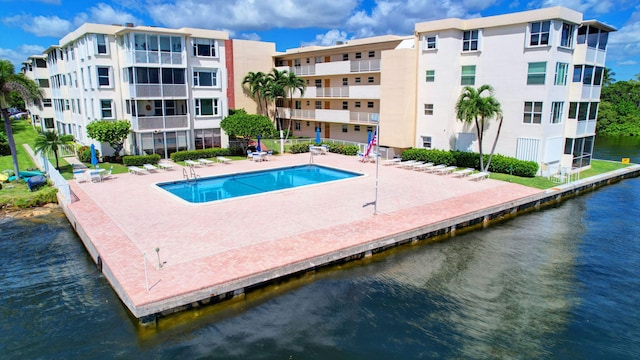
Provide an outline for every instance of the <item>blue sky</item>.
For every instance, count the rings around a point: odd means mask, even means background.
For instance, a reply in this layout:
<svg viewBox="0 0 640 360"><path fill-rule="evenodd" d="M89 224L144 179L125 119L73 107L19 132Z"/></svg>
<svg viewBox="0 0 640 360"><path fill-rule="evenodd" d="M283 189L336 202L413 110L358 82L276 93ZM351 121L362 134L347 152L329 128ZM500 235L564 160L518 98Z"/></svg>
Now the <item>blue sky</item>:
<svg viewBox="0 0 640 360"><path fill-rule="evenodd" d="M330 45L337 41L385 34L410 35L416 22L454 17L469 18L494 15L560 5L582 12L585 19L595 19L619 29L609 39L607 67L614 69L616 80L630 80L640 73L640 3L636 0L544 0L527 2L518 0L248 0L116 0L99 2L83 0L0 0L0 58L12 61L18 67L30 55L39 54L66 34L86 22L113 24L130 23L174 28L191 27L224 30L230 33L231 38L259 40L275 42L278 51L309 44Z"/></svg>

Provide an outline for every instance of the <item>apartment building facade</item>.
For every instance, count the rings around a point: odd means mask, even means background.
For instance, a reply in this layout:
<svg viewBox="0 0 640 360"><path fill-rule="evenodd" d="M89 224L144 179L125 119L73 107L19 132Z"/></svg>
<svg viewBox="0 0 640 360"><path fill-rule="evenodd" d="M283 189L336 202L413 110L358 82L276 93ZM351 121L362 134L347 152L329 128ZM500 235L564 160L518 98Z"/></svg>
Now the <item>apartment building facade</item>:
<svg viewBox="0 0 640 360"><path fill-rule="evenodd" d="M190 28L172 29L127 25L104 25L87 23L63 37L58 44L50 47L44 52L51 86L51 101L54 111L54 124L46 123L43 128L53 128L62 134L71 134L82 144L94 143L105 156L114 153L107 144L100 144L87 137L86 127L91 121L127 119L132 123L132 133L125 145L127 154L158 154L165 158L175 151L226 146L228 140L220 128L220 121L228 113L225 44L229 36L225 32Z"/></svg>
<svg viewBox="0 0 640 360"><path fill-rule="evenodd" d="M473 124L466 124L456 119L455 105L464 86L479 87L486 83L495 89L495 98L502 104L503 122L495 152L540 164L540 175L556 174L560 168L580 168L590 165L598 106L605 61L608 33L616 30L598 21L583 21L582 14L562 7L550 8L469 20L449 19L416 24L415 28L418 62L415 146L449 150L478 151L478 140ZM489 121L483 146L486 152L490 151L498 129L498 120Z"/></svg>
<svg viewBox="0 0 640 360"><path fill-rule="evenodd" d="M52 97L48 66L45 55L33 55L22 63L21 72L28 78L37 83L41 90L43 97L42 106L31 106L29 110L33 124L43 129L53 129L55 124L54 117Z"/></svg>

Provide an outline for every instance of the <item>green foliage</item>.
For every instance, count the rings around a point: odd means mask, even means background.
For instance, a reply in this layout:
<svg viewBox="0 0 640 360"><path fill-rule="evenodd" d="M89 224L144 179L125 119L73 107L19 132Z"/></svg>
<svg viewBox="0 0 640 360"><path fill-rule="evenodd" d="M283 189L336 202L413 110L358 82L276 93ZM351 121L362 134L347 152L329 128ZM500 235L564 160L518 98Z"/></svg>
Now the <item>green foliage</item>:
<svg viewBox="0 0 640 360"><path fill-rule="evenodd" d="M60 137L56 131L40 131L39 135L36 138L34 143L36 152L41 152L46 154L48 152L53 152L55 157L56 169L59 169L58 152L60 147L67 144L71 143L75 140L72 135L60 135Z"/></svg>
<svg viewBox="0 0 640 360"><path fill-rule="evenodd" d="M124 143L131 131L131 123L127 120L118 120L114 121L106 120L100 120L89 123L86 128L89 137L98 141L108 143L114 150L115 156L119 155Z"/></svg>
<svg viewBox="0 0 640 360"><path fill-rule="evenodd" d="M442 164L468 168L480 169L479 153L470 152L450 151L423 149L407 149L402 154L402 161L413 160L431 162L435 164ZM498 154L495 154L489 168L490 172L504 173L524 177L534 177L538 170L538 163L531 161L524 161ZM484 155L484 162L487 162L489 155Z"/></svg>
<svg viewBox="0 0 640 360"><path fill-rule="evenodd" d="M329 151L333 153L336 153L344 155L353 156L357 155L359 149L356 145L330 144L322 144L329 147Z"/></svg>
<svg viewBox="0 0 640 360"><path fill-rule="evenodd" d="M137 155L125 156L122 158L124 166L139 166L145 164L157 164L160 160L160 155L156 154L152 154L150 155Z"/></svg>
<svg viewBox="0 0 640 360"><path fill-rule="evenodd" d="M22 181L12 181L13 188L5 188L0 191L0 208L25 208L36 207L51 203L57 203L57 188L50 186L43 186L32 192L29 191L26 182Z"/></svg>
<svg viewBox="0 0 640 360"><path fill-rule="evenodd" d="M0 131L0 143L5 143L9 140L8 139L6 135L3 131Z"/></svg>
<svg viewBox="0 0 640 360"><path fill-rule="evenodd" d="M0 156L11 155L11 150L9 144L6 142L0 142Z"/></svg>
<svg viewBox="0 0 640 360"><path fill-rule="evenodd" d="M596 130L598 134L621 136L640 136L640 81L632 80L616 82L602 88L600 105L598 111L598 116Z"/></svg>
<svg viewBox="0 0 640 360"><path fill-rule="evenodd" d="M315 145L315 143L311 142L303 142L305 143L300 143L291 145L288 151L294 154L309 152L309 146L311 145Z"/></svg>
<svg viewBox="0 0 640 360"><path fill-rule="evenodd" d="M91 154L90 147L88 146L83 146L78 149L78 155L79 159L81 162L90 163L91 161ZM95 149L97 158L100 158L100 153L98 149Z"/></svg>
<svg viewBox="0 0 640 360"><path fill-rule="evenodd" d="M259 135L267 137L272 137L276 135L276 130L272 122L267 116L248 114L243 110L237 110L233 115L229 116L222 120L220 126L229 136L242 137L256 137Z"/></svg>
<svg viewBox="0 0 640 360"><path fill-rule="evenodd" d="M170 155L171 159L176 162L180 161L191 160L196 160L202 158L208 159L209 158L213 158L217 156L243 155L244 153L242 149L236 148L237 149L217 148L208 148L210 149L189 150L185 151L181 151L175 152Z"/></svg>

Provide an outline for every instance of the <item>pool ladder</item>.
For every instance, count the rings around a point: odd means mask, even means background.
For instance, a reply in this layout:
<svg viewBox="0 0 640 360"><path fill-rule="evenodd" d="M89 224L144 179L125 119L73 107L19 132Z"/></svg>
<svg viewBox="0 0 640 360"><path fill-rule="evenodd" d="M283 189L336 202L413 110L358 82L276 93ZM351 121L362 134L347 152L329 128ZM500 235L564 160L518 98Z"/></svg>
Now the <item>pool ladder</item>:
<svg viewBox="0 0 640 360"><path fill-rule="evenodd" d="M183 168L183 178L185 178L189 183L189 181L193 181L196 182L197 180L197 176L195 172L195 170L193 166L190 166L189 168L189 172L188 174L186 168Z"/></svg>

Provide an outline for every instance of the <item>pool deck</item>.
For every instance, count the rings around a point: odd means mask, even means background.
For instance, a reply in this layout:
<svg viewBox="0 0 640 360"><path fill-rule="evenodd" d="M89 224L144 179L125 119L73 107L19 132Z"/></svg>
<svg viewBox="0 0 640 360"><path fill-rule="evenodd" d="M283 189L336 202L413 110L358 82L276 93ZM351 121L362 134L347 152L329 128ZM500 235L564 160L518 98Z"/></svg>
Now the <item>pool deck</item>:
<svg viewBox="0 0 640 360"><path fill-rule="evenodd" d="M157 188L156 183L183 179L183 167L175 165L173 169L142 175L118 174L100 183L70 183L74 200L63 208L69 219L116 292L135 317L143 318L186 308L197 302L205 303L213 297L232 292L242 293L246 288L421 235L447 221L453 222L488 208L511 204L518 199L540 196L544 191L492 179L477 181L379 165L377 215L372 205L364 206L375 199L376 163L360 163L353 157L330 154L314 157L314 163L364 173L361 177L299 188L201 204L188 204ZM278 156L272 161L258 163L247 160L196 168L196 173L202 177L310 163L309 153Z"/></svg>

